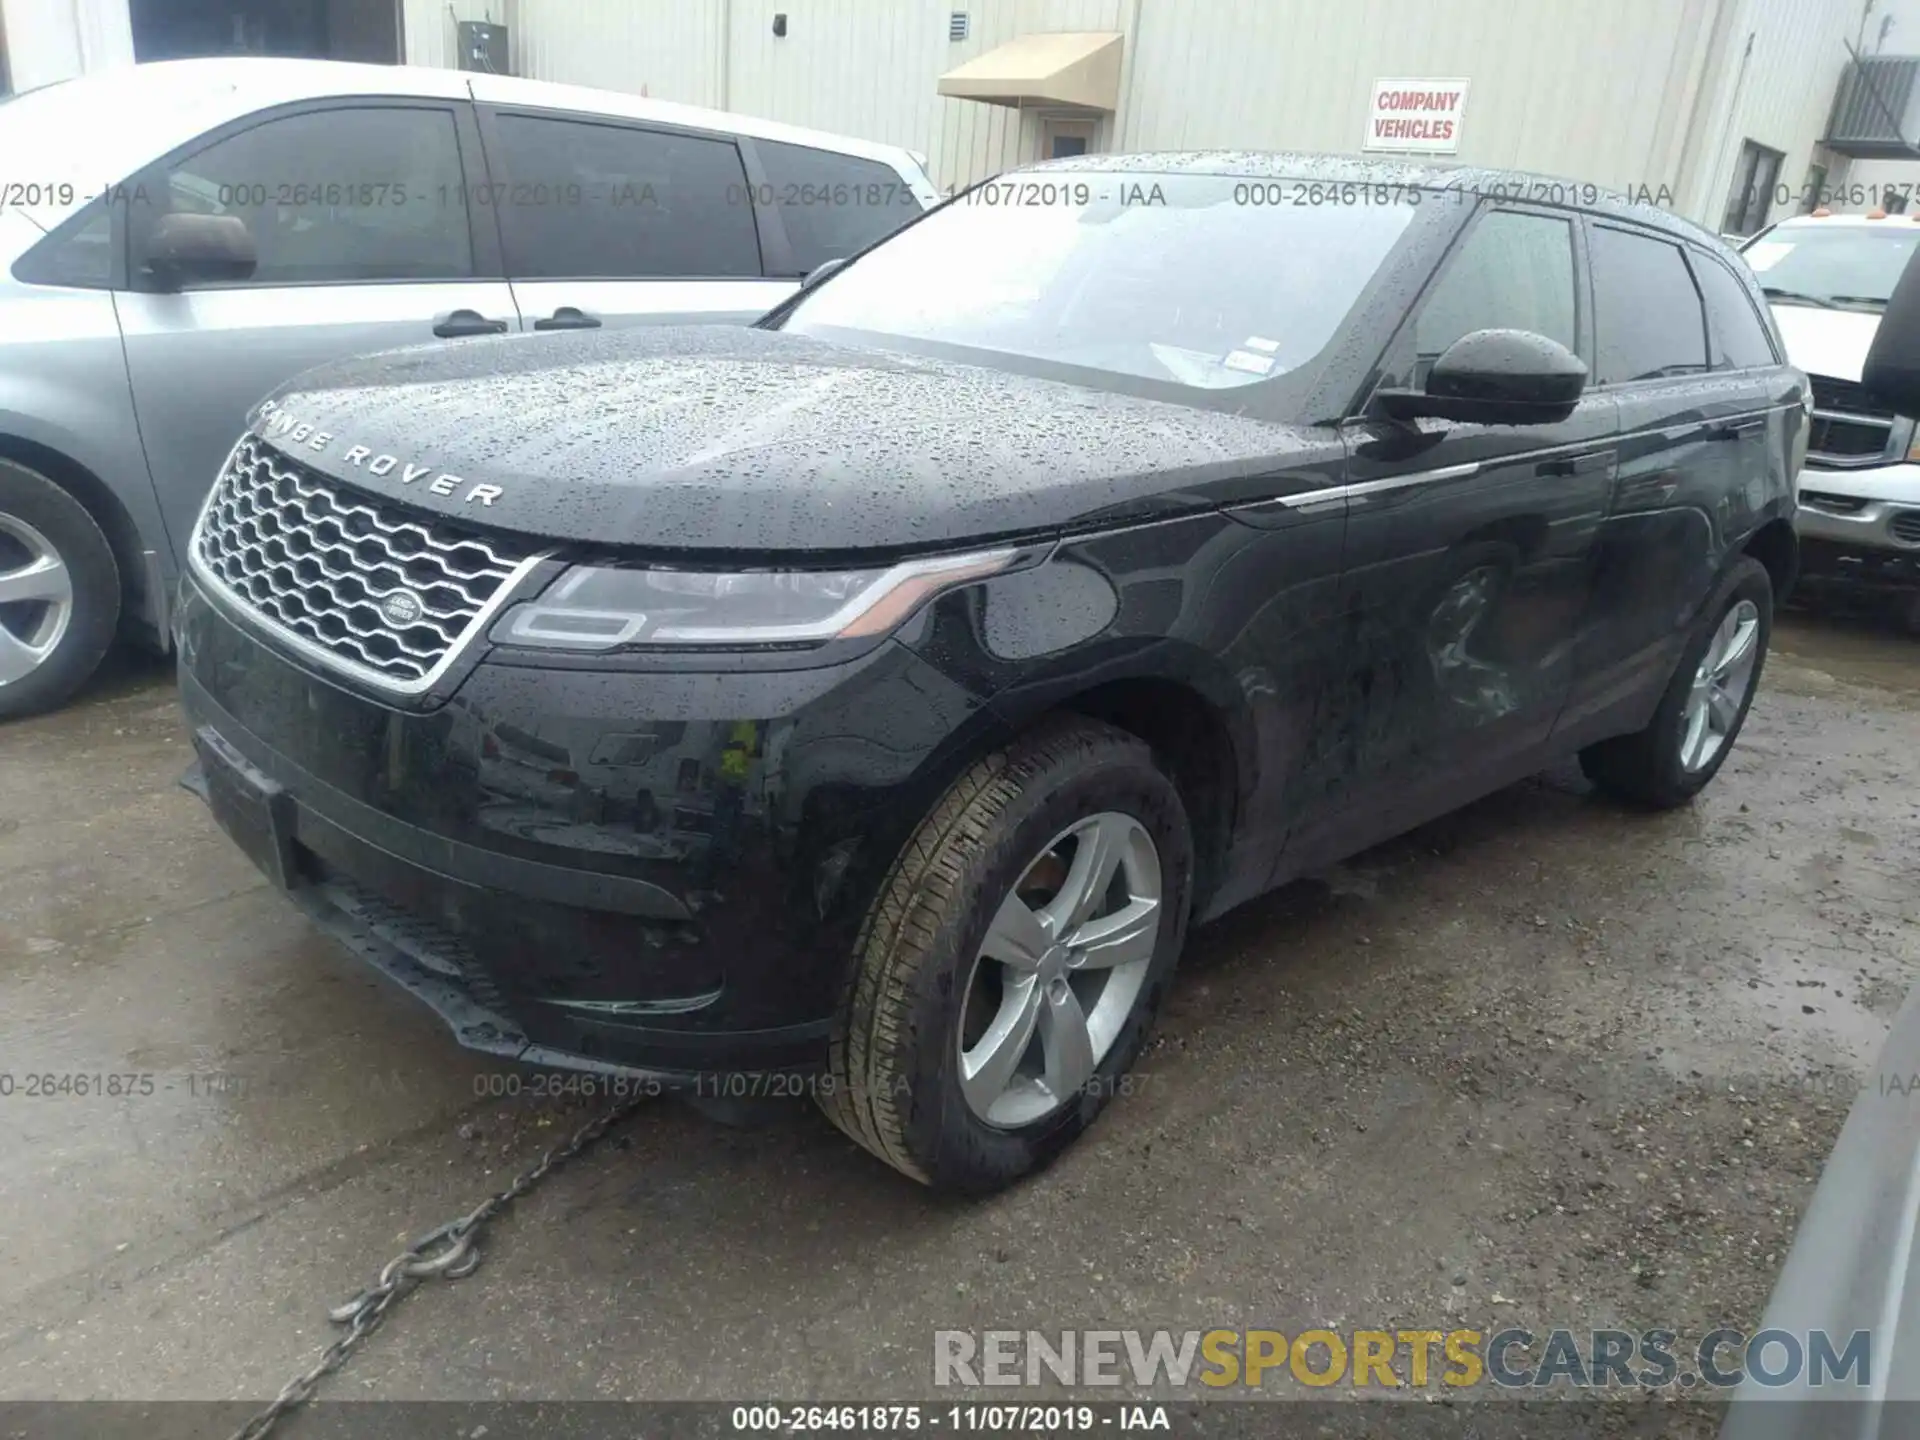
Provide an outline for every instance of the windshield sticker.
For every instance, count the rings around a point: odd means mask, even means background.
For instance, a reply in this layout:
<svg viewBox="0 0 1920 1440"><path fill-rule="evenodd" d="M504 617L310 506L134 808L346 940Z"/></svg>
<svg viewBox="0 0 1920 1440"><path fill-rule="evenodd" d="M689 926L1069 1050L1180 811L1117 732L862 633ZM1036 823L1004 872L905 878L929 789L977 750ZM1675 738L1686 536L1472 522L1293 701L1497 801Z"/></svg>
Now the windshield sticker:
<svg viewBox="0 0 1920 1440"><path fill-rule="evenodd" d="M1259 336L1250 336L1244 343L1244 349L1256 351L1269 355L1275 354L1279 347L1278 342Z"/></svg>
<svg viewBox="0 0 1920 1440"><path fill-rule="evenodd" d="M1791 243L1776 241L1765 241L1753 245L1742 253L1750 267L1756 272L1761 272L1770 268L1791 251L1794 247Z"/></svg>
<svg viewBox="0 0 1920 1440"><path fill-rule="evenodd" d="M1240 349L1229 353L1222 362L1225 367L1260 375L1266 375L1271 371L1274 362L1271 356L1258 354L1248 350Z"/></svg>

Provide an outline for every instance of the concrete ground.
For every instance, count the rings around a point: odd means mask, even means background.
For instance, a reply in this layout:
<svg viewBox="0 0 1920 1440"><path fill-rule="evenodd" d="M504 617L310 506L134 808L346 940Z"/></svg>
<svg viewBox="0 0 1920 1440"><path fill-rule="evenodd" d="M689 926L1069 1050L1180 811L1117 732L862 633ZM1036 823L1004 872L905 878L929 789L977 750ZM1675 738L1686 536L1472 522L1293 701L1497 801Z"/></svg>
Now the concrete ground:
<svg viewBox="0 0 1920 1440"><path fill-rule="evenodd" d="M869 1159L803 1106L756 1128L723 1129L676 1103L654 1102L496 1225L477 1276L416 1293L324 1394L354 1398L931 1398L932 1332L946 1328L1647 1327L1753 1326L1836 1130L1920 958L1920 642L1850 623L1788 619L1737 754L1695 808L1652 818L1594 799L1574 774L1541 777L1245 909L1193 937L1174 997L1134 1088L1056 1168L1012 1193L974 1205L937 1201ZM0 1399L269 1397L333 1335L324 1315L415 1233L468 1208L581 1118L563 1104L488 1097L509 1072L460 1050L428 1013L325 940L264 884L175 781L188 756L163 665L129 661L65 713L0 728L0 1073ZM142 1075L131 1095L26 1095L33 1074Z"/></svg>

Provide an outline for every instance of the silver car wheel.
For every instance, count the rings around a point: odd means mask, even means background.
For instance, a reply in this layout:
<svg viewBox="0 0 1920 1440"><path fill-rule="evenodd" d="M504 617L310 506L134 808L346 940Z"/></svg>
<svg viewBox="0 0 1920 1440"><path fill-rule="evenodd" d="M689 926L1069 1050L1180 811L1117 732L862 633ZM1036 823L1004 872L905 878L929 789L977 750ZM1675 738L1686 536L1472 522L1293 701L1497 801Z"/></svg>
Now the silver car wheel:
<svg viewBox="0 0 1920 1440"><path fill-rule="evenodd" d="M0 513L0 687L24 679L49 659L67 633L74 611L72 579L66 564L51 543L39 530L14 516Z"/></svg>
<svg viewBox="0 0 1920 1440"><path fill-rule="evenodd" d="M1143 987L1161 929L1163 874L1158 851L1143 824L1126 814L1103 811L1080 821L1057 835L1027 867L998 906L963 992L957 1039L960 1082L967 1104L977 1117L996 1127L1015 1128L1046 1118L1081 1093L1122 1032Z"/></svg>
<svg viewBox="0 0 1920 1440"><path fill-rule="evenodd" d="M1753 682L1759 657L1760 617L1755 603L1743 599L1731 607L1716 630L1698 668L1682 716L1680 764L1688 773L1697 773L1713 761L1725 747L1737 723Z"/></svg>

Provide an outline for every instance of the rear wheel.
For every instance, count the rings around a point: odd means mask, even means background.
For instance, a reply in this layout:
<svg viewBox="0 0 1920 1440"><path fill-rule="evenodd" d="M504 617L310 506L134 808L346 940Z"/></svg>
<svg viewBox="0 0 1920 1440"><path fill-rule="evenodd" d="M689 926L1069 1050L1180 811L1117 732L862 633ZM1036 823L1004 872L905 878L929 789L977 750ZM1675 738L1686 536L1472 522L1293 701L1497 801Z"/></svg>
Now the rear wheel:
<svg viewBox="0 0 1920 1440"><path fill-rule="evenodd" d="M86 508L45 475L0 458L0 719L21 715L60 705L92 675L110 644L118 624L121 598L120 576L110 546Z"/></svg>
<svg viewBox="0 0 1920 1440"><path fill-rule="evenodd" d="M973 1193L996 1190L1051 1160L1080 1134L1119 1089L1144 1040L1183 943L1192 872L1189 824L1177 793L1139 739L1101 723L1075 719L1052 725L975 765L938 802L903 851L866 920L834 1033L824 1106L835 1123L873 1153L924 1184Z"/></svg>
<svg viewBox="0 0 1920 1440"><path fill-rule="evenodd" d="M1640 732L1601 742L1581 752L1582 769L1597 786L1626 800L1653 808L1670 808L1690 801L1713 777L1729 755L1756 693L1770 638L1773 603L1769 572L1749 556L1736 563L1703 613L1650 724Z"/></svg>

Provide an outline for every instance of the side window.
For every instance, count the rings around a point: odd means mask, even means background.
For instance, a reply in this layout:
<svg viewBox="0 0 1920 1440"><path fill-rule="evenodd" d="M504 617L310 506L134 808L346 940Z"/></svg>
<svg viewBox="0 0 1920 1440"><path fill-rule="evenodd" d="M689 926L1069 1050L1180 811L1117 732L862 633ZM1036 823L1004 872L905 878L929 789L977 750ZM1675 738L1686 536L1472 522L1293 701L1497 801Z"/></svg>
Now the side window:
<svg viewBox="0 0 1920 1440"><path fill-rule="evenodd" d="M1481 216L1428 294L1413 325L1418 366L1412 382L1423 385L1433 362L1453 343L1472 331L1493 328L1521 329L1543 335L1577 351L1574 250L1570 223L1563 219L1518 212L1496 211Z"/></svg>
<svg viewBox="0 0 1920 1440"><path fill-rule="evenodd" d="M106 289L112 286L114 271L114 229L112 212L105 198L98 198L23 255L14 268L15 277L24 282L78 288Z"/></svg>
<svg viewBox="0 0 1920 1440"><path fill-rule="evenodd" d="M1697 254L1691 257L1694 274L1704 299L1713 345L1713 362L1716 369L1740 369L1769 367L1779 363L1766 330L1745 288L1725 267L1709 257Z"/></svg>
<svg viewBox="0 0 1920 1440"><path fill-rule="evenodd" d="M507 183L496 188L510 278L592 278L759 277L762 272L758 237L743 166L736 145L728 140L591 122L507 114L500 117L497 129Z"/></svg>
<svg viewBox="0 0 1920 1440"><path fill-rule="evenodd" d="M829 259L847 257L914 218L922 208L896 170L881 163L797 145L756 140L755 147L764 166L769 187L790 241L796 268L802 275Z"/></svg>
<svg viewBox="0 0 1920 1440"><path fill-rule="evenodd" d="M1592 232L1597 383L1616 383L1704 371L1708 365L1705 319L1701 299L1680 248L1672 243L1606 226L1595 226Z"/></svg>
<svg viewBox="0 0 1920 1440"><path fill-rule="evenodd" d="M161 213L239 215L251 230L259 260L249 286L470 278L474 268L457 132L453 113L439 108L384 107L359 109L333 108L272 119L215 143L143 182L144 198L130 204L136 270L146 230Z"/></svg>

